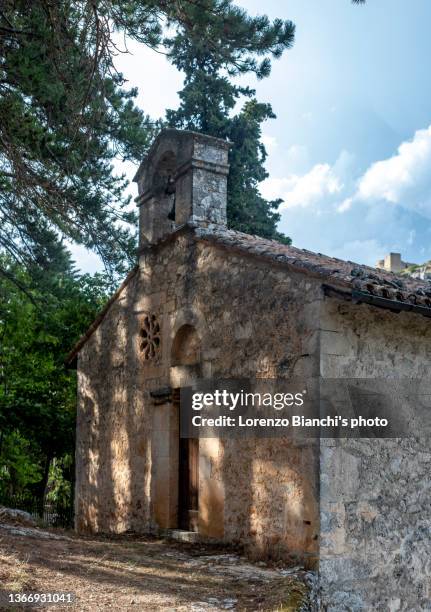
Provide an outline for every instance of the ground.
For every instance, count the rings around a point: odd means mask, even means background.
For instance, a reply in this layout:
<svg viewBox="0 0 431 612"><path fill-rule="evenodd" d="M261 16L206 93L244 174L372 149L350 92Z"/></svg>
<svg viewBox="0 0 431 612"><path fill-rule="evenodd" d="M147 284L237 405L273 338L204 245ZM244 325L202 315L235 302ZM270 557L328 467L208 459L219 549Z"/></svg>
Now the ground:
<svg viewBox="0 0 431 612"><path fill-rule="evenodd" d="M95 611L108 609L125 611L152 610L207 612L223 610L272 611L291 612L310 609L306 603L307 584L313 579L312 575L299 568L289 568L250 562L238 552L196 544L178 543L161 539L128 535L115 538L79 537L72 532L40 529L0 523L0 582L3 591L29 592L68 591L75 593L77 602L72 606L49 606L48 610L64 610ZM13 608L0 606L0 611Z"/></svg>

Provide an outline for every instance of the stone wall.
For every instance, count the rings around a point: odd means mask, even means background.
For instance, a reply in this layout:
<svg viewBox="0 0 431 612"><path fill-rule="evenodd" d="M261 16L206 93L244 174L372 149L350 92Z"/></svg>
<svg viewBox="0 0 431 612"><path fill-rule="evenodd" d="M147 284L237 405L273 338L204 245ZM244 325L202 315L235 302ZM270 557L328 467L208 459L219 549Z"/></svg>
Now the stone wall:
<svg viewBox="0 0 431 612"><path fill-rule="evenodd" d="M321 454L320 509L321 530L320 569L323 609L335 611L348 610L429 610L431 598L431 456L428 439L392 439L332 440L322 441ZM429 319L406 313L397 314L365 305L348 304L327 298L322 304L321 329L321 373L326 378L417 377L428 376L431 358L431 323Z"/></svg>
<svg viewBox="0 0 431 612"><path fill-rule="evenodd" d="M175 527L177 512L176 482L178 477L178 418L173 404L150 396L152 392L168 387L177 388L197 378L282 377L316 375L319 367L319 344L318 321L321 297L320 283L276 266L201 242L195 242L191 231L183 231L142 255L139 270L110 309L101 324L80 352L78 362L79 398L77 444L77 528L81 531L120 532L129 529L142 532L158 528ZM319 530L318 493L318 447L313 441L296 444L282 440L251 440L247 441L206 439L200 441L199 530L203 536L244 543L255 556L306 558L311 565L317 556ZM182 365L172 356L175 339L185 325L194 327L200 342L199 363Z"/></svg>

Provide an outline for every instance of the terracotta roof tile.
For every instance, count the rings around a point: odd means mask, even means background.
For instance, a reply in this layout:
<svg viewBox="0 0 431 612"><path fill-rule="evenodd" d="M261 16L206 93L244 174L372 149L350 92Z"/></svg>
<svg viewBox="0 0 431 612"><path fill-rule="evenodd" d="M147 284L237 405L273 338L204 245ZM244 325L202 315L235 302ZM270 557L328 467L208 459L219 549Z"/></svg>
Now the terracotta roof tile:
<svg viewBox="0 0 431 612"><path fill-rule="evenodd" d="M431 283L410 277L343 260L277 242L214 225L210 225L206 227L195 227L195 234L200 240L213 241L228 248L232 248L286 264L300 272L305 272L348 288L354 289L387 299L418 304L431 307Z"/></svg>

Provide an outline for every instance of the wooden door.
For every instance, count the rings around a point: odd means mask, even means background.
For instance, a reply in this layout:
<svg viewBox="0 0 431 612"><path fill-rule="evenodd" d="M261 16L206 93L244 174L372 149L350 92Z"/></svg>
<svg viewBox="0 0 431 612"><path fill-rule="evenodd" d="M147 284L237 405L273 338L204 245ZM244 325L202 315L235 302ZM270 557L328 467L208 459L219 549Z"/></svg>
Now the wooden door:
<svg viewBox="0 0 431 612"><path fill-rule="evenodd" d="M199 440L196 438L180 438L179 449L179 528L189 531L198 531L198 512L199 460Z"/></svg>

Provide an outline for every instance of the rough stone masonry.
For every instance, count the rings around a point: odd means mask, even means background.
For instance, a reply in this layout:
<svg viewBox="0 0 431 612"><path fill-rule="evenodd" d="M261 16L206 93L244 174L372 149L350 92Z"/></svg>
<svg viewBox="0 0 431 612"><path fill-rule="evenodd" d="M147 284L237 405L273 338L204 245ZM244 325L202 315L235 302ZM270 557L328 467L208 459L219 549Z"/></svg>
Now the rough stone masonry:
<svg viewBox="0 0 431 612"><path fill-rule="evenodd" d="M316 606L323 610L431 610L431 457L428 438L335 440L233 439L205 438L186 450L196 463L188 477L189 495L184 515L183 448L179 435L177 390L201 378L383 378L414 378L427 376L431 365L431 287L425 283L226 229L226 185L229 143L192 132L167 130L160 133L136 175L140 216L140 250L137 264L68 358L78 369L78 403L76 465L76 527L79 532L158 532L183 526L203 538L243 545L251 556L298 561L319 571L320 596Z"/></svg>

